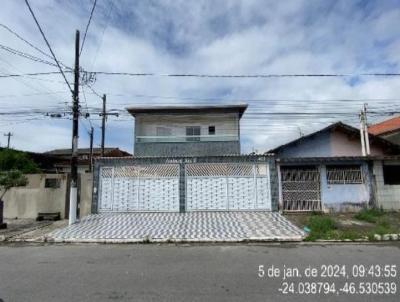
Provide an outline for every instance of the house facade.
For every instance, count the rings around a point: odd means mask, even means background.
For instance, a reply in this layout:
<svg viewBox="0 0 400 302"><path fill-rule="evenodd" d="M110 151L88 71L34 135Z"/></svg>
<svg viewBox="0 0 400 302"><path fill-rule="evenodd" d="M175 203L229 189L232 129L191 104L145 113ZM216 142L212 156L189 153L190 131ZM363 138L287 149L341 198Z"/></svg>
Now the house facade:
<svg viewBox="0 0 400 302"><path fill-rule="evenodd" d="M399 153L399 147L381 138L369 135L371 153L368 157L362 156L359 130L343 123L337 123L309 135L305 136L269 151L275 154L277 159L280 193L280 201L281 209L285 211L330 211L353 210L369 205L374 205L378 204L377 184L374 172L374 159L383 158Z"/></svg>
<svg viewBox="0 0 400 302"><path fill-rule="evenodd" d="M237 105L198 106L155 107L140 108L134 107L127 108L128 112L135 118L134 137L134 156L205 156L240 155L240 120L248 105Z"/></svg>
<svg viewBox="0 0 400 302"><path fill-rule="evenodd" d="M135 118L135 137L134 156L125 158L100 158L95 161L92 213L115 212L182 212L205 211L273 211L278 209L278 196L277 177L274 158L271 154L261 155L240 155L240 120L248 105L222 106L157 107L135 108L131 107L127 109Z"/></svg>

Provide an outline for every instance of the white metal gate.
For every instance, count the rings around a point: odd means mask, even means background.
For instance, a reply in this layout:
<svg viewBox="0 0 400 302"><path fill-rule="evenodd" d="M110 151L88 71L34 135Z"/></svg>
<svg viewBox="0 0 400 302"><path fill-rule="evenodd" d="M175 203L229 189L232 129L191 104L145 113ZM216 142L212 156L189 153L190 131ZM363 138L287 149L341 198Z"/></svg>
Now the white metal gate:
<svg viewBox="0 0 400 302"><path fill-rule="evenodd" d="M207 210L271 210L270 186L269 175L269 166L265 164L231 163L200 163L196 164L186 164L186 207L187 211Z"/></svg>
<svg viewBox="0 0 400 302"><path fill-rule="evenodd" d="M111 212L150 211L179 211L179 165L173 164L163 164L155 165L141 165L114 167L101 167L100 174L99 207L99 212Z"/></svg>

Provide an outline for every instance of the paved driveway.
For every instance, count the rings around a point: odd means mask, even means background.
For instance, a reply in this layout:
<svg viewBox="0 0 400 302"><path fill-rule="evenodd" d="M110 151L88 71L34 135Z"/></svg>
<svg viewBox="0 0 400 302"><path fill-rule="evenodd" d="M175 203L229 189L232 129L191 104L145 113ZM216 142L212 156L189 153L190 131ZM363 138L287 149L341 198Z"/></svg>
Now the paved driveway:
<svg viewBox="0 0 400 302"><path fill-rule="evenodd" d="M90 215L84 218L78 223L54 232L49 235L49 239L58 242L167 242L192 242L196 241L205 242L230 242L251 240L258 241L300 241L304 233L281 215L276 212L193 212L189 213L106 213Z"/></svg>

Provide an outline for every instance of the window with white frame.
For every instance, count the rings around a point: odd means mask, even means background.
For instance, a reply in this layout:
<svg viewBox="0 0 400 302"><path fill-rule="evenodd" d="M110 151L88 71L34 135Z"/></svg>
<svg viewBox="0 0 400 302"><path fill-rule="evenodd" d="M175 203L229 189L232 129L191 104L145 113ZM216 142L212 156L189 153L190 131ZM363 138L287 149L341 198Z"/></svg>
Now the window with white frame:
<svg viewBox="0 0 400 302"><path fill-rule="evenodd" d="M200 126L187 126L186 129L186 136L187 136L186 140L189 141L200 141L200 136L201 130Z"/></svg>
<svg viewBox="0 0 400 302"><path fill-rule="evenodd" d="M362 172L361 165L331 165L326 167L327 173L327 184L361 184L364 182Z"/></svg>

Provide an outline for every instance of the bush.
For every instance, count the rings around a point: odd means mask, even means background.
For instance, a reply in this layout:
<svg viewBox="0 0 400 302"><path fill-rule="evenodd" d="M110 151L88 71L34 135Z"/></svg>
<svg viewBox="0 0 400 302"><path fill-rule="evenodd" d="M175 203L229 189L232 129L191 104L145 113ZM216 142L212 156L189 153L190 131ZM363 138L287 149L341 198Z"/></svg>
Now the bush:
<svg viewBox="0 0 400 302"><path fill-rule="evenodd" d="M355 215L354 214L354 218L359 220L368 222L372 223L376 223L378 220L378 218L384 214L383 210L373 208L371 209L364 209Z"/></svg>

